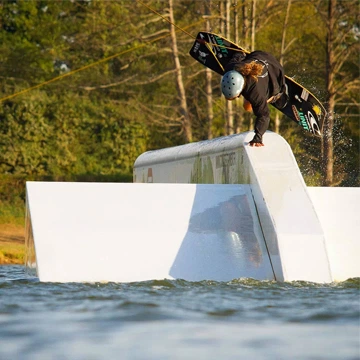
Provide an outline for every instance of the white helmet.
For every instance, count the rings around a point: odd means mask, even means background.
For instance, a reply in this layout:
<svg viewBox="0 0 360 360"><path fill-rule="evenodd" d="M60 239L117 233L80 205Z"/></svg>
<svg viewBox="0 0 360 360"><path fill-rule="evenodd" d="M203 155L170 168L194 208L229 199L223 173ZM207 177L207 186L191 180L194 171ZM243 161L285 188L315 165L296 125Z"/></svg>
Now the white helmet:
<svg viewBox="0 0 360 360"><path fill-rule="evenodd" d="M238 72L234 70L233 70L226 72L223 76L221 82L221 88L222 92L226 99L233 99L239 96L241 92L243 89L245 81L244 82L244 77Z"/></svg>

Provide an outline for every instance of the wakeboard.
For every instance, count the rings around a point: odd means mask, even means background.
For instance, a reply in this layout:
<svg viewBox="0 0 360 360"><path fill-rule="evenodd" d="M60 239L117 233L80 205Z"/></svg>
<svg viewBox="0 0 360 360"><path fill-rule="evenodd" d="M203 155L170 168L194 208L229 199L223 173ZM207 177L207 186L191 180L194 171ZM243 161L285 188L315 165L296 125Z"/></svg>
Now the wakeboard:
<svg viewBox="0 0 360 360"><path fill-rule="evenodd" d="M278 110L294 121L304 129L316 136L321 137L324 121L327 113L321 102L309 91L303 86L288 76L284 76L287 87L289 98L287 105L283 108ZM205 66L223 76L225 67L235 53L239 51L249 53L249 51L219 35L208 32L199 32L193 45L190 50L189 54L196 60ZM275 107L275 104L270 104Z"/></svg>

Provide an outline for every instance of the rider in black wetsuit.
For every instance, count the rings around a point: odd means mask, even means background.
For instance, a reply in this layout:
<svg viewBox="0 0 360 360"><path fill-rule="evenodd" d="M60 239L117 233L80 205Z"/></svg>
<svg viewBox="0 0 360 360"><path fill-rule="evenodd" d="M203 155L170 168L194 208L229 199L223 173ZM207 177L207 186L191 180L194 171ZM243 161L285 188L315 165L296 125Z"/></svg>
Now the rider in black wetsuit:
<svg viewBox="0 0 360 360"><path fill-rule="evenodd" d="M283 67L280 64L271 54L261 51L255 51L248 54L241 52L236 53L225 68L225 72L221 83L222 91L227 100L232 100L242 95L251 105L256 118L255 127L255 135L253 139L250 143L251 146L263 146L262 137L269 125L270 119L270 112L268 107L268 103L275 103L279 109L286 106L288 99L286 92L285 80ZM246 68L250 70L243 70Z"/></svg>

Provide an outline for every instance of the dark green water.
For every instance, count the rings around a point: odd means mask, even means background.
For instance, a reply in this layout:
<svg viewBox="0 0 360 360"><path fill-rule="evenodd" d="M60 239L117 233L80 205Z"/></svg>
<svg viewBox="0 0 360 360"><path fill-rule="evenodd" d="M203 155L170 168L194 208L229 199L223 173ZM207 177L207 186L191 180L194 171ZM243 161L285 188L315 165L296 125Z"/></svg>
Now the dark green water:
<svg viewBox="0 0 360 360"><path fill-rule="evenodd" d="M119 283L93 284L71 283L40 283L37 279L26 276L23 266L0 266L0 359L85 359L297 359L360 359L360 278L352 279L338 284L322 285L304 282L282 283L241 279L228 282L189 282L178 280L151 281L125 284Z"/></svg>

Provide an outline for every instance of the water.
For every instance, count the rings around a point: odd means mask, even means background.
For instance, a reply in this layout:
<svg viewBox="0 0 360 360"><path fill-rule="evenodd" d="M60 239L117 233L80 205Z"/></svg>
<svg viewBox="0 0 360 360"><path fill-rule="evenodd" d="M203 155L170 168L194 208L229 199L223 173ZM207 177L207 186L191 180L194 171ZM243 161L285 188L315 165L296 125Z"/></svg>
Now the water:
<svg viewBox="0 0 360 360"><path fill-rule="evenodd" d="M282 283L241 279L228 282L188 282L180 280L150 281L126 284L122 283L66 283L41 283L35 278L27 276L22 266L0 266L0 360L30 359L182 359L360 359L360 279L351 279L340 284L322 285L304 282Z"/></svg>

